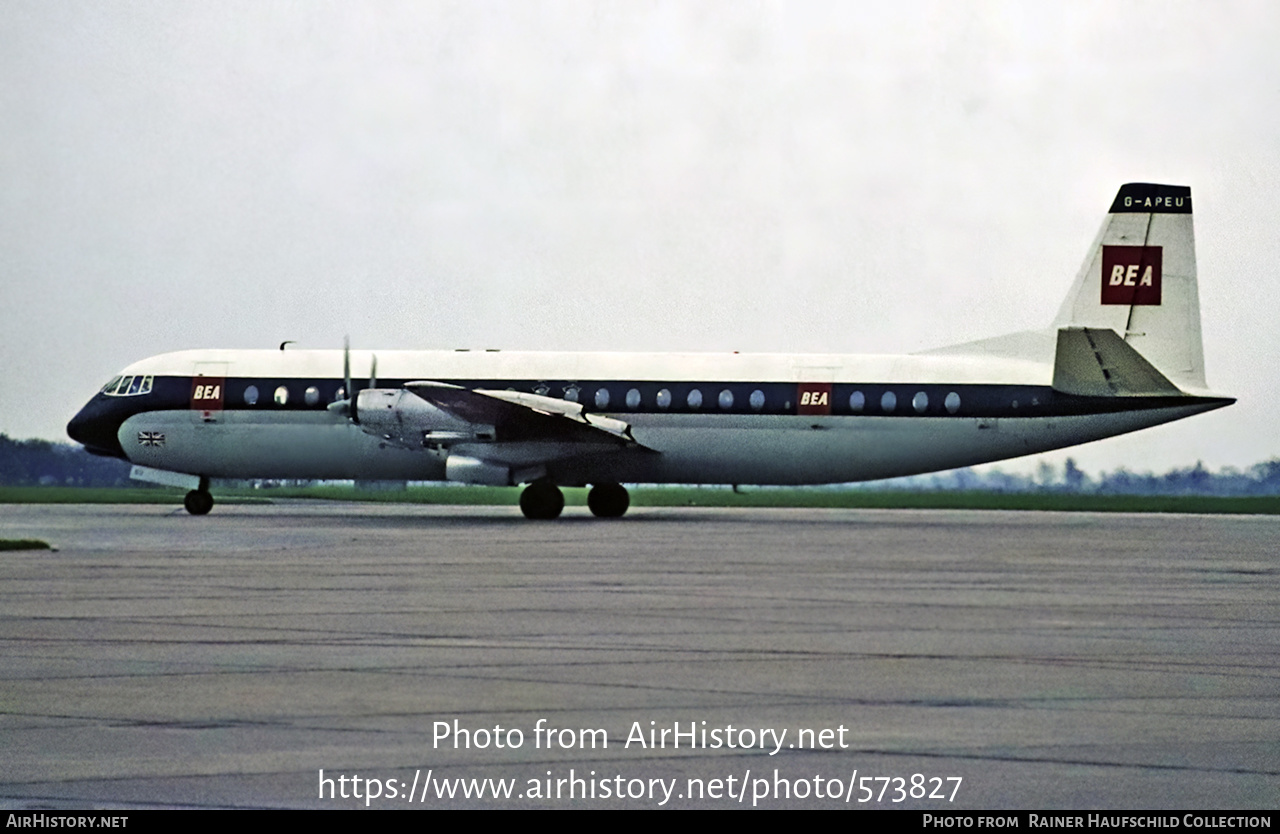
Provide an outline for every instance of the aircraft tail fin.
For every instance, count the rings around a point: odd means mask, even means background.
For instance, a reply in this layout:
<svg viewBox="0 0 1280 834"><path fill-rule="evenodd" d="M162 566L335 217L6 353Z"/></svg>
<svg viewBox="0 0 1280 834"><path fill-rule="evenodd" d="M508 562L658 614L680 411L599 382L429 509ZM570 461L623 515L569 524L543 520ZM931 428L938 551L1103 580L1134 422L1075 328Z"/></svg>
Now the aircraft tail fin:
<svg viewBox="0 0 1280 834"><path fill-rule="evenodd" d="M1180 389L1206 389L1201 333L1190 187L1132 182L1121 187L1053 325L1059 330L1058 350L1083 351L1083 340L1105 345L1094 361L1098 367L1106 367L1109 360L1122 363L1136 388L1164 388L1127 356L1126 346L1161 379ZM1112 330L1124 342L1118 346L1094 331ZM1114 386L1106 386L1112 395L1119 393ZM1093 377L1093 369L1077 382ZM1068 359L1061 359L1069 367L1077 367ZM1095 379L1084 387L1096 388Z"/></svg>

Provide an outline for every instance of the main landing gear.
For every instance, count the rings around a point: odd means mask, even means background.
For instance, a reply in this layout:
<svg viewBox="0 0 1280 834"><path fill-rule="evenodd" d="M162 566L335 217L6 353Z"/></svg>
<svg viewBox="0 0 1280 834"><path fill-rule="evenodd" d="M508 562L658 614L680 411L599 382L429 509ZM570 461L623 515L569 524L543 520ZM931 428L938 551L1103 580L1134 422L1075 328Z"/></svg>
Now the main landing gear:
<svg viewBox="0 0 1280 834"><path fill-rule="evenodd" d="M531 520L553 520L561 514L564 506L564 496L558 487L548 481L537 481L525 488L520 497L520 507L525 517Z"/></svg>
<svg viewBox="0 0 1280 834"><path fill-rule="evenodd" d="M593 486L588 495L588 507L595 516L602 518L617 518L623 516L629 507L629 495L626 489L618 484L598 484Z"/></svg>
<svg viewBox="0 0 1280 834"><path fill-rule="evenodd" d="M198 488L187 492L184 498L184 506L188 513L194 515L204 515L209 513L214 504L214 500L208 489L208 478L201 478Z"/></svg>
<svg viewBox="0 0 1280 834"><path fill-rule="evenodd" d="M560 516L564 506L564 495L558 487L548 481L539 481L531 484L522 492L519 503L525 517L532 520L551 520ZM629 506L629 495L626 489L618 484L596 484L588 493L588 507L595 516L602 518L618 518L625 514Z"/></svg>

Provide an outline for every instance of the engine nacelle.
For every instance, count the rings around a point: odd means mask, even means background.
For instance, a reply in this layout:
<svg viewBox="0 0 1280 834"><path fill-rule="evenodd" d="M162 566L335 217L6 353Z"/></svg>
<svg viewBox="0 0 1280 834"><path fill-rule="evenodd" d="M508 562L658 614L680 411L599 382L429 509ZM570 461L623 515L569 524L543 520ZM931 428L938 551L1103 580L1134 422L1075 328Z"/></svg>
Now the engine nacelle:
<svg viewBox="0 0 1280 834"><path fill-rule="evenodd" d="M363 389L356 396L355 411L358 424L362 430L383 440L405 448L416 449L438 449L460 442L491 442L495 435L493 426L473 424L451 416L406 389Z"/></svg>
<svg viewBox="0 0 1280 834"><path fill-rule="evenodd" d="M507 486L512 484L510 468L502 464L451 453L446 460L446 479L450 481L498 486Z"/></svg>

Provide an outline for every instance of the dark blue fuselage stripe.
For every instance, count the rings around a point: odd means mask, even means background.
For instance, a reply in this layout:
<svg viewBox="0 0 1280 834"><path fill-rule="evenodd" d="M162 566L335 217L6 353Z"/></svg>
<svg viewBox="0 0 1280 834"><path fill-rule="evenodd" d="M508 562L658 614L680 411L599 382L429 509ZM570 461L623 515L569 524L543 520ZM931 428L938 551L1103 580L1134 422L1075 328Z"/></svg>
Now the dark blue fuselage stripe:
<svg viewBox="0 0 1280 834"><path fill-rule="evenodd" d="M616 414L712 414L761 415L937 417L1051 417L1139 410L1185 404L1190 397L1083 397L1060 393L1049 386L974 384L731 382L688 381L672 382L593 380L530 380L458 379L441 381L467 388L529 392L562 399L572 392L588 412ZM227 378L222 399L222 410L317 411L336 400L344 384L342 379L324 378ZM192 377L156 377L151 394L136 397L99 395L99 399L118 402L120 412L189 409L193 381ZM803 389L829 388L829 397L823 406L802 408L799 401ZM380 380L378 388L399 388L411 380ZM288 393L284 406L275 402L276 390L283 387ZM752 408L752 395L759 390L765 400L760 408ZM628 407L627 394L633 390L639 393L639 405ZM689 394L697 390L701 396L700 407L690 406ZM658 404L659 393L666 390L671 402L666 408ZM250 386L256 388L256 402L248 404L245 395ZM306 393L309 388L316 388L315 404L307 404ZM948 409L947 400L952 393L959 399L954 410ZM607 391L607 405L603 399L596 399L600 391ZM368 386L355 381L356 392ZM720 398L726 390L732 397Z"/></svg>

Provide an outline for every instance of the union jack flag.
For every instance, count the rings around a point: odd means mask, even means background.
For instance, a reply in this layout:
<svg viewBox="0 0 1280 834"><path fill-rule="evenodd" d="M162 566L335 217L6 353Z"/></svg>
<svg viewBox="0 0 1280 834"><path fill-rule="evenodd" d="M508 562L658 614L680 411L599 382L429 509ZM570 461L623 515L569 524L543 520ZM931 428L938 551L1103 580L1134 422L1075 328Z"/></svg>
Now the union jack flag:
<svg viewBox="0 0 1280 834"><path fill-rule="evenodd" d="M138 432L137 438L140 445L158 447L165 445L165 435L161 432L142 431L144 432Z"/></svg>

